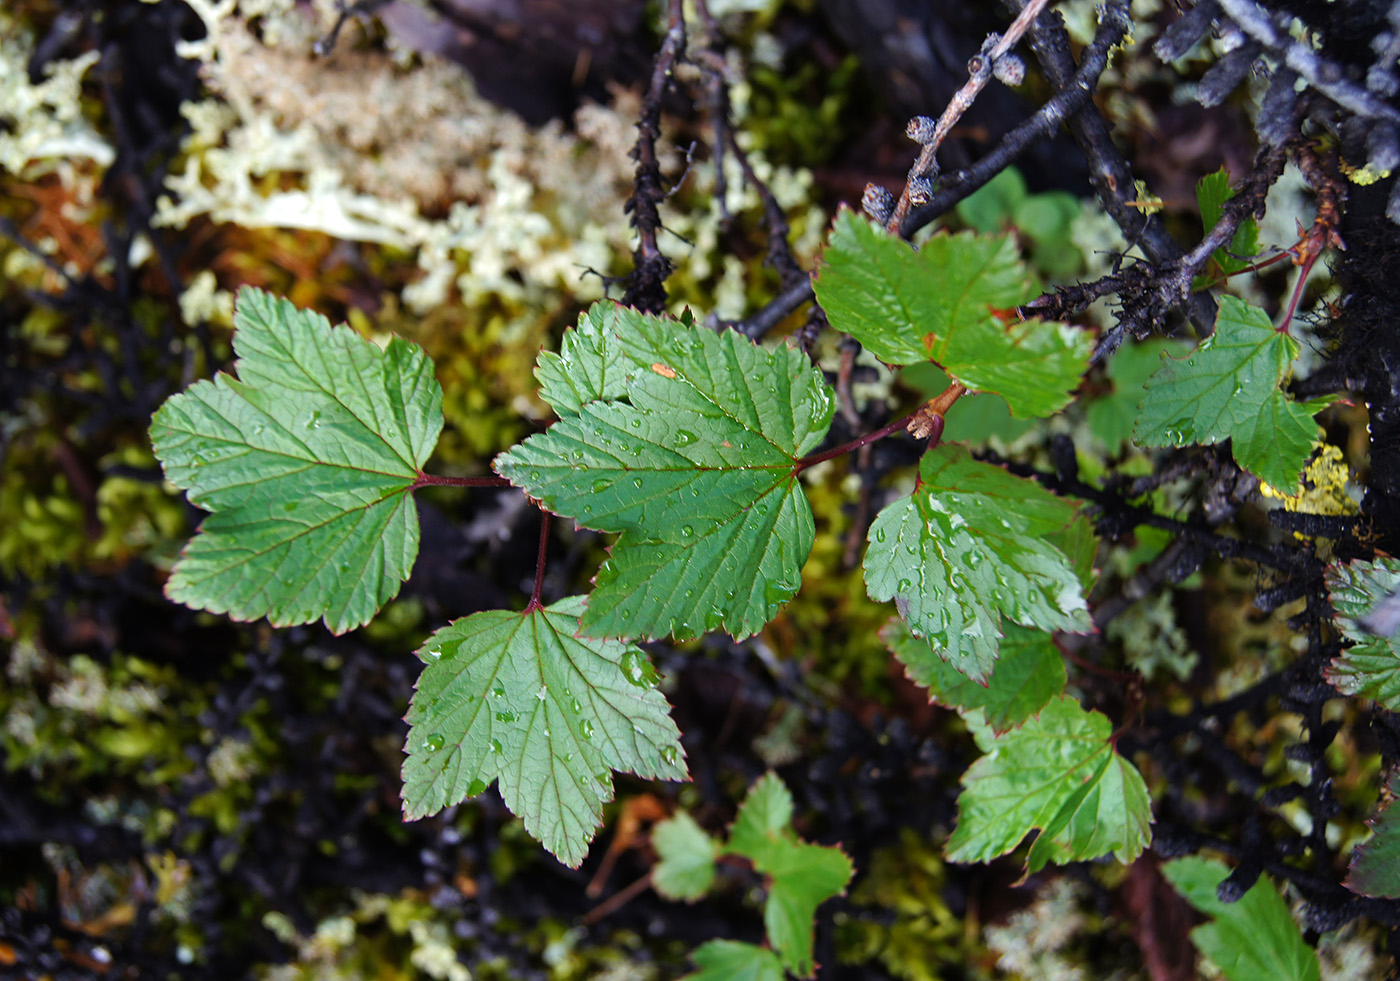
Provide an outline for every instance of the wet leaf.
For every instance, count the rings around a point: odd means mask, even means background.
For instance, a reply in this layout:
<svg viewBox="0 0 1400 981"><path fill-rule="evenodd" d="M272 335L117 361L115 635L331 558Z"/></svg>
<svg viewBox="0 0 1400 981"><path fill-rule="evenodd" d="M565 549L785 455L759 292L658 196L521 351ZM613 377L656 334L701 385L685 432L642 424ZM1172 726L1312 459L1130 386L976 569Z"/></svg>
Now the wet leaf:
<svg viewBox="0 0 1400 981"><path fill-rule="evenodd" d="M646 655L630 643L576 637L583 598L571 597L547 607L521 613L499 610L476 613L435 632L417 654L425 663L406 719L410 726L403 769L403 806L407 819L423 817L481 792L496 780L506 806L524 820L526 830L569 867L578 867L602 817L602 805L613 797L612 771L628 771L647 778L687 779L679 736Z"/></svg>
<svg viewBox="0 0 1400 981"><path fill-rule="evenodd" d="M1034 482L972 459L965 447L945 443L927 452L920 464L920 483L912 495L889 504L872 523L864 565L868 594L878 602L893 599L914 635L928 638L936 653L960 672L979 682L991 675L999 650L1002 616L1026 626L1084 632L1093 628L1073 562L1050 539L1066 531L1076 517L1078 505L1050 494Z"/></svg>
<svg viewBox="0 0 1400 981"><path fill-rule="evenodd" d="M1230 439L1234 458L1240 466L1288 494L1293 491L1319 431L1313 418L1330 400L1301 403L1290 399L1280 387L1300 349L1297 340L1275 330L1266 313L1235 297L1221 296L1215 332L1184 360L1169 360L1148 382L1134 431L1137 443L1150 446L1180 446L1196 443L1215 443Z"/></svg>
<svg viewBox="0 0 1400 981"><path fill-rule="evenodd" d="M1394 602L1392 597L1400 588L1400 559L1381 557L1375 562L1360 561L1329 567L1326 576L1333 605L1337 612L1337 624L1353 645L1332 661L1326 672L1327 679L1344 694L1372 698L1391 711L1400 711L1400 638L1390 624L1370 624L1378 633L1364 626L1382 604Z"/></svg>
<svg viewBox="0 0 1400 981"><path fill-rule="evenodd" d="M1051 698L1039 715L1000 735L973 712L964 716L983 755L963 776L957 825L945 849L949 860L961 862L985 861L1014 850L1030 831L1040 831L1027 857L1026 874L1033 874L1049 862L1061 863L1095 858L1111 853L1122 863L1131 863L1150 842L1151 811L1146 785L1135 767L1116 752L1110 739L1111 723L1102 713L1085 711L1071 696Z"/></svg>
<svg viewBox="0 0 1400 981"><path fill-rule="evenodd" d="M417 346L396 337L382 350L345 326L331 327L325 318L252 288L239 292L235 315L236 378L223 373L167 400L152 420L151 440L169 481L187 491L191 502L211 512L175 566L165 590L171 599L245 621L265 616L278 627L321 619L336 634L366 623L408 577L417 554L419 527L410 492L442 429L441 391L426 355Z"/></svg>
<svg viewBox="0 0 1400 981"><path fill-rule="evenodd" d="M495 459L495 470L551 509L595 530L622 533L598 575L581 626L591 636L692 638L721 627L737 638L749 636L766 624L796 591L815 534L811 510L795 474L795 461L821 443L831 420L835 401L817 369L796 349L765 350L734 331L716 332L658 318L620 317L615 324L621 355L640 368L623 401L595 401Z"/></svg>

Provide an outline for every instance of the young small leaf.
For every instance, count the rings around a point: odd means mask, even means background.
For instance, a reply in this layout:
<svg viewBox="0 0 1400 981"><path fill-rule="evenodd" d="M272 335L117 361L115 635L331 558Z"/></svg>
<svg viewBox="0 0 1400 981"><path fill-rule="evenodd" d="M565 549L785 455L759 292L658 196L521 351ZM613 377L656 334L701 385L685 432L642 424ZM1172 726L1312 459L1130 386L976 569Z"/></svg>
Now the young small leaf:
<svg viewBox="0 0 1400 981"><path fill-rule="evenodd" d="M714 332L652 317L619 317L616 336L624 356L642 369L627 391L630 403L597 400L495 459L495 470L554 511L596 530L622 533L597 577L581 625L588 636L693 638L721 626L738 639L757 632L795 592L815 535L811 509L795 475L795 461L821 443L832 418L835 401L817 369L796 349L765 350L734 331Z"/></svg>
<svg viewBox="0 0 1400 981"><path fill-rule="evenodd" d="M1393 775L1387 788L1392 798L1367 822L1373 833L1372 837L1356 848L1344 884L1358 894L1375 898L1400 898L1400 809L1396 809L1394 796L1400 789L1400 779Z"/></svg>
<svg viewBox="0 0 1400 981"><path fill-rule="evenodd" d="M396 337L382 350L345 326L333 327L321 316L249 287L239 292L235 313L236 379L223 373L170 398L153 417L150 438L170 482L188 491L189 501L211 512L175 566L165 591L176 602L245 620L266 616L276 627L322 619L339 634L367 622L408 577L417 553L419 528L411 490L441 431L441 392L428 358L417 346Z"/></svg>
<svg viewBox="0 0 1400 981"><path fill-rule="evenodd" d="M1278 489L1292 493L1319 430L1312 417L1327 404L1327 399L1300 404L1279 389L1300 349L1297 340L1274 329L1266 313L1235 297L1221 296L1216 329L1185 362L1170 361L1149 379L1134 433L1138 443L1153 446L1176 446L1232 440L1232 452L1237 463Z"/></svg>
<svg viewBox="0 0 1400 981"><path fill-rule="evenodd" d="M496 779L507 808L524 819L526 830L569 867L578 867L601 819L602 804L612 799L612 771L628 771L644 777L686 780L678 733L644 652L622 642L576 638L583 598L572 597L527 612L485 611L456 621L432 635L417 655L425 662L406 720L410 725L403 768L403 810L409 820L431 814L484 790Z"/></svg>
<svg viewBox="0 0 1400 981"><path fill-rule="evenodd" d="M1078 506L1047 492L1037 484L971 458L965 447L944 443L927 452L920 464L920 484L912 495L887 505L872 524L864 566L868 594L877 601L893 600L916 636L928 637L936 652L958 671L979 682L988 678L998 655L1001 617L1046 630L1089 631L1092 625L1077 574L1068 557L1047 538L1065 530L1075 518Z"/></svg>
<svg viewBox="0 0 1400 981"><path fill-rule="evenodd" d="M809 977L814 973L813 950L813 919L818 905L843 891L855 870L841 849L802 843L790 827L792 804L791 794L776 775L769 773L759 780L741 806L731 831L728 851L748 858L768 879L769 890L764 915L769 942L776 948L786 969L801 977Z"/></svg>
<svg viewBox="0 0 1400 981"><path fill-rule="evenodd" d="M652 884L657 891L668 899L692 901L702 897L709 889L715 876L715 861L719 845L683 810L656 825L652 833L651 842L660 857L652 872Z"/></svg>
<svg viewBox="0 0 1400 981"><path fill-rule="evenodd" d="M782 962L772 950L752 944L727 940L711 940L700 946L691 955L698 970L684 976L680 981L783 981L784 975Z"/></svg>
<svg viewBox="0 0 1400 981"><path fill-rule="evenodd" d="M1251 258L1258 253L1258 227L1253 219L1246 217L1237 228L1229 245L1215 250L1211 256L1225 274L1233 274L1249 267ZM1196 189L1203 229L1207 234L1219 222L1225 202L1234 197L1235 193L1229 182L1228 172L1223 168L1201 178Z"/></svg>
<svg viewBox="0 0 1400 981"><path fill-rule="evenodd" d="M1337 612L1337 623L1346 637L1356 643L1332 661L1326 672L1327 679L1344 694L1372 698L1391 711L1400 711L1400 638L1394 631L1373 633L1362 624L1374 611L1400 589L1400 560L1381 556L1376 562L1358 562L1330 567L1326 575L1333 605Z"/></svg>
<svg viewBox="0 0 1400 981"><path fill-rule="evenodd" d="M892 619L879 635L905 667L911 680L929 689L930 700L945 706L962 710L982 709L988 723L996 733L1004 732L1034 715L1053 697L1063 692L1067 677L1063 660L1049 633L1009 624L1004 624L1005 636L1000 643L1000 656L985 686L970 679L939 656L927 639L913 636L904 620Z"/></svg>
<svg viewBox="0 0 1400 981"><path fill-rule="evenodd" d="M856 339L889 365L905 365L932 360L970 389L1001 394L1016 418L1047 416L1066 406L1087 365L1093 342L1088 334L1060 323L1017 320L1013 308L1035 296L1037 286L1021 261L1013 235L939 234L928 240L919 251L845 209L836 218L814 287L816 294L833 325Z"/></svg>
<svg viewBox="0 0 1400 981"><path fill-rule="evenodd" d="M1320 970L1316 952L1304 942L1297 925L1279 893L1267 877L1262 877L1237 902L1225 904L1217 896L1217 887L1231 872L1223 863L1198 857L1187 857L1164 864L1160 871L1195 909L1213 918L1211 922L1193 929L1190 935L1195 946L1215 963L1229 981L1320 981Z"/></svg>
<svg viewBox="0 0 1400 981"><path fill-rule="evenodd" d="M1048 862L1080 861L1112 853L1124 864L1133 861L1150 842L1151 811L1146 785L1135 767L1117 753L1109 739L1111 724L1101 713L1085 711L1071 696L1051 698L1038 716L1001 735L972 713L964 716L983 754L962 778L964 789L958 799L959 819L945 850L950 861L983 862L1012 850L1033 830L1041 831L1028 856L1026 874L1032 874Z"/></svg>

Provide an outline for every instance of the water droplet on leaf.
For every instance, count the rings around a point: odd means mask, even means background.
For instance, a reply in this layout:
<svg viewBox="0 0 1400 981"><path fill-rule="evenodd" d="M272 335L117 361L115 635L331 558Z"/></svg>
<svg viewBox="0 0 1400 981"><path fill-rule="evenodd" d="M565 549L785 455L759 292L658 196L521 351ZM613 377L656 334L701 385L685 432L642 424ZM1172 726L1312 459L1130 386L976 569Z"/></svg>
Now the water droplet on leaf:
<svg viewBox="0 0 1400 981"><path fill-rule="evenodd" d="M424 748L429 752L436 752L442 749L445 744L445 739L441 734L433 733L426 737L423 744Z"/></svg>

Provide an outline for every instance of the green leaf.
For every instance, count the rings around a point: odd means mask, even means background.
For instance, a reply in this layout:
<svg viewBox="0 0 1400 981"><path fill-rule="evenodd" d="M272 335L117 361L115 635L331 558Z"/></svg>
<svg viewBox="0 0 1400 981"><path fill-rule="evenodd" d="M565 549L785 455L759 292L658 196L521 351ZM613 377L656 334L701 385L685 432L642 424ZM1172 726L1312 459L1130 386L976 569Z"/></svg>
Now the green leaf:
<svg viewBox="0 0 1400 981"><path fill-rule="evenodd" d="M1213 918L1210 923L1192 929L1190 936L1197 948L1215 963L1230 981L1320 981L1320 969L1315 951L1307 945L1282 898L1267 877L1261 877L1239 901L1228 904L1219 901L1216 889L1231 871L1221 862L1190 856L1163 864L1162 873L1195 909Z"/></svg>
<svg viewBox="0 0 1400 981"><path fill-rule="evenodd" d="M1395 807L1395 795L1400 792L1400 778L1392 775L1387 788L1391 798L1367 823L1373 833L1372 837L1356 848L1344 884L1355 893L1375 898L1400 898L1400 810Z"/></svg>
<svg viewBox="0 0 1400 981"><path fill-rule="evenodd" d="M507 808L524 819L526 830L568 866L577 868L601 819L602 804L612 799L612 771L628 771L644 777L686 780L678 734L645 653L622 642L576 638L583 598L574 596L528 612L486 611L456 621L432 635L417 655L425 663L406 719L410 726L403 769L403 812L412 820L481 793L496 779Z"/></svg>
<svg viewBox="0 0 1400 981"><path fill-rule="evenodd" d="M1000 657L985 686L970 679L939 657L927 639L914 636L903 621L893 618L881 632L881 637L905 667L911 680L929 689L931 700L948 707L963 710L983 709L987 723L998 733L1007 731L1038 712L1051 698L1063 692L1067 677L1063 660L1050 634L1009 624L1000 646Z"/></svg>
<svg viewBox="0 0 1400 981"><path fill-rule="evenodd" d="M1380 636L1360 624L1400 589L1400 559L1381 557L1375 562L1357 562L1329 567L1326 576L1339 628L1354 644L1331 663L1326 672L1327 679L1344 694L1372 698L1391 711L1400 711L1400 639L1393 630L1381 629Z"/></svg>
<svg viewBox="0 0 1400 981"><path fill-rule="evenodd" d="M245 621L266 616L276 627L322 619L337 634L366 623L408 577L418 550L418 520L410 492L442 429L441 394L428 357L415 345L395 337L382 350L345 326L331 327L325 318L249 287L238 293L234 341L238 379L222 373L170 398L153 417L150 439L170 481L188 492L189 501L211 512L175 566L165 590L176 601Z"/></svg>
<svg viewBox="0 0 1400 981"><path fill-rule="evenodd" d="M1253 219L1247 217L1241 222L1227 247L1216 249L1211 256L1225 274L1232 274L1248 268L1251 263L1249 258L1235 258L1235 256L1252 257L1258 254L1258 227ZM1202 178L1197 185L1197 196L1204 232L1209 233L1220 220L1225 202L1236 196L1230 185L1228 172L1223 168Z"/></svg>
<svg viewBox="0 0 1400 981"><path fill-rule="evenodd" d="M1140 342L1128 342L1121 345L1108 362L1107 373L1112 383L1112 391L1091 401L1086 411L1086 421L1092 433L1105 444L1112 453L1118 453L1131 438L1138 405L1149 378L1162 367L1164 354L1176 357L1183 356L1190 347L1186 342L1168 339L1151 339Z"/></svg>
<svg viewBox="0 0 1400 981"><path fill-rule="evenodd" d="M877 601L893 600L916 636L929 637L938 655L975 681L986 680L998 655L1001 616L1026 626L1084 632L1093 629L1082 589L1071 561L1048 537L1065 531L1076 516L1078 505L1054 496L1037 484L971 458L964 446L944 443L925 454L920 466L920 484L912 495L887 505L872 524L864 565L868 594Z"/></svg>
<svg viewBox="0 0 1400 981"><path fill-rule="evenodd" d="M818 445L829 428L835 401L817 369L796 349L765 350L734 331L717 332L654 318L620 317L616 336L624 357L643 368L626 392L631 403L597 400L495 459L495 470L554 511L592 529L622 533L599 572L582 621L583 632L591 636L692 638L721 626L737 639L756 633L795 592L814 538L813 514L796 477L795 461Z"/></svg>
<svg viewBox="0 0 1400 981"><path fill-rule="evenodd" d="M1146 785L1135 767L1117 753L1110 740L1111 724L1101 713L1085 711L1071 696L1051 698L1038 716L1001 735L973 714L964 716L983 754L964 775L957 826L946 847L947 858L960 862L985 861L1013 850L1033 829L1042 831L1028 855L1026 874L1032 874L1049 861L1061 863L1095 858L1111 852L1124 864L1133 861L1150 842L1151 811Z"/></svg>
<svg viewBox="0 0 1400 981"><path fill-rule="evenodd" d="M652 873L652 884L659 893L669 899L691 901L698 899L707 892L714 880L718 845L686 812L681 812L657 824L652 833L651 840L660 858Z"/></svg>
<svg viewBox="0 0 1400 981"><path fill-rule="evenodd" d="M700 946L690 955L699 970L684 976L680 981L783 981L784 975L782 962L772 950L743 942L724 940L711 940Z"/></svg>
<svg viewBox="0 0 1400 981"><path fill-rule="evenodd" d="M1327 404L1326 399L1302 404L1287 397L1280 387L1300 349L1297 340L1274 329L1266 313L1233 296L1221 296L1215 332L1184 362L1170 361L1149 380L1134 433L1139 444L1154 446L1180 446L1192 443L1213 443L1231 439L1234 459L1241 466L1280 490L1292 492L1319 430L1312 417Z"/></svg>
<svg viewBox="0 0 1400 981"><path fill-rule="evenodd" d="M839 848L819 846L799 841L790 826L793 806L790 793L775 774L769 773L757 782L742 805L731 829L728 851L750 859L757 870L768 877L769 891L763 915L769 941L777 950L786 969L803 978L813 975L813 921L818 905L843 891L854 872L851 862Z"/></svg>
<svg viewBox="0 0 1400 981"><path fill-rule="evenodd" d="M578 327L566 329L559 354L542 350L537 360L535 375L540 384L540 397L548 403L561 418L578 413L583 404L597 400L614 400L625 396L640 367L624 356L617 334L625 325L643 322L661 322L659 318L613 303L599 301L579 317Z"/></svg>
<svg viewBox="0 0 1400 981"><path fill-rule="evenodd" d="M847 332L889 365L906 365L931 359L969 389L997 393L1005 399L1013 415L1024 418L1049 415L1066 406L1087 364L1093 342L1089 334L1060 323L1015 320L1014 308L1036 295L1036 284L1024 267L1013 235L938 234L917 251L846 209L837 216L814 289L833 326Z"/></svg>

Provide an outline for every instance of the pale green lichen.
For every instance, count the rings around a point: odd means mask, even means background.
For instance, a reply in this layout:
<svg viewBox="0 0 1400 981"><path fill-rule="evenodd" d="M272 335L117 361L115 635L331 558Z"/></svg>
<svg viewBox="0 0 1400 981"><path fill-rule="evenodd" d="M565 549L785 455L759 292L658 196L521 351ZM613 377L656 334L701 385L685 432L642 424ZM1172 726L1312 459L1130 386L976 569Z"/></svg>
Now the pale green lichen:
<svg viewBox="0 0 1400 981"><path fill-rule="evenodd" d="M114 159L114 150L85 121L82 114L81 87L83 75L100 59L100 53L92 50L75 59L50 62L44 69L46 78L38 84L30 83L28 69L33 45L32 36L8 16L0 12L0 169L28 181L56 171L70 181L75 161L90 160L103 169Z"/></svg>

